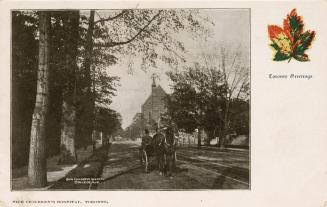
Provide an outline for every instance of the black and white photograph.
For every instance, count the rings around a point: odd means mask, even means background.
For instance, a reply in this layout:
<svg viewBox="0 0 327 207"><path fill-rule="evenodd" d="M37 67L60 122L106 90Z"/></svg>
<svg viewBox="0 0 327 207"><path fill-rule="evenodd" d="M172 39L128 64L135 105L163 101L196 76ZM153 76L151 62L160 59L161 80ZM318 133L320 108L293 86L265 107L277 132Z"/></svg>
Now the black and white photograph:
<svg viewBox="0 0 327 207"><path fill-rule="evenodd" d="M251 190L251 128L250 124L251 92L251 8L189 8L99 9L32 10L11 10L11 110L11 142L10 149L11 191L94 190L108 191L119 190Z"/></svg>

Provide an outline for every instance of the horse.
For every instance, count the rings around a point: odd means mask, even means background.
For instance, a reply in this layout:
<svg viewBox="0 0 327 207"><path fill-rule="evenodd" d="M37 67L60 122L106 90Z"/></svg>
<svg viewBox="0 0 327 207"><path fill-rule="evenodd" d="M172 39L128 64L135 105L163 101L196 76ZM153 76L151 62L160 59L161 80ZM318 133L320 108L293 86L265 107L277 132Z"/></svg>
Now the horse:
<svg viewBox="0 0 327 207"><path fill-rule="evenodd" d="M164 174L165 170L165 137L162 133L158 132L153 136L153 137L152 141L154 149L154 153L157 160L158 166L158 168L160 175Z"/></svg>
<svg viewBox="0 0 327 207"><path fill-rule="evenodd" d="M165 137L162 133L158 132L153 136L153 142L154 150L158 165L160 175L164 174L168 169L168 175L171 176L176 163L176 152L175 154L176 146L174 136L172 128L168 127L165 131Z"/></svg>
<svg viewBox="0 0 327 207"><path fill-rule="evenodd" d="M174 135L173 130L170 126L166 129L166 133L164 147L164 152L166 159L166 165L168 172L168 176L171 176L174 168L176 167L176 144Z"/></svg>

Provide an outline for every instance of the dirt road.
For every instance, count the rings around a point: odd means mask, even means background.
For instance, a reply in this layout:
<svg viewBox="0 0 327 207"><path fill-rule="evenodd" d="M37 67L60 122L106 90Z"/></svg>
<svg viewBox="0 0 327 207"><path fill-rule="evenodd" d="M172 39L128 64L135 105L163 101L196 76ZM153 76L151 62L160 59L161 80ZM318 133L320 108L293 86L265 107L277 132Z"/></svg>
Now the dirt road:
<svg viewBox="0 0 327 207"><path fill-rule="evenodd" d="M114 142L109 151L108 159L105 163L102 174L103 182L97 185L97 189L101 190L108 189L112 190L115 189L135 190L140 189L172 190L201 189L249 189L249 150L223 150L203 148L204 149L190 148L179 148L177 152L177 169L172 177L162 176L157 172L155 159L153 157L150 163L150 172L146 174L139 163L138 154L138 143L129 141Z"/></svg>

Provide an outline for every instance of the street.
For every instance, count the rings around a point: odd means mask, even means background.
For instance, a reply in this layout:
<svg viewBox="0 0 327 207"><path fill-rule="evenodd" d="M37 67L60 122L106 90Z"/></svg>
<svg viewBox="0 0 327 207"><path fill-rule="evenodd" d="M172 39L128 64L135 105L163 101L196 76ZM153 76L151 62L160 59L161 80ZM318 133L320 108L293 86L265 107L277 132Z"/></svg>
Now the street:
<svg viewBox="0 0 327 207"><path fill-rule="evenodd" d="M177 151L177 167L172 177L164 176L159 175L156 166L156 160L150 157L150 172L145 173L139 162L138 151L139 143L130 141L116 141L111 146L109 150L108 158L104 165L103 171L101 176L103 180L96 188L100 190L109 189L129 189L133 190L138 189L153 189L157 190L164 189L179 190L190 189L250 189L249 178L249 150L244 150L216 149L204 147L200 149L189 147L180 147Z"/></svg>

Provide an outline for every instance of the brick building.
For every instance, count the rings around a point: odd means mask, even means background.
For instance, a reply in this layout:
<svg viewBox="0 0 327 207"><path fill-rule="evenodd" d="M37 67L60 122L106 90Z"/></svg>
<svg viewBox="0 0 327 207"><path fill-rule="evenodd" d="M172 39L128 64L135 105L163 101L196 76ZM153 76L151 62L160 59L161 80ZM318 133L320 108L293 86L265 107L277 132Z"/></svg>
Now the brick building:
<svg viewBox="0 0 327 207"><path fill-rule="evenodd" d="M151 93L142 106L141 113L142 113L143 121L144 128L150 129L149 130L153 133L155 130L155 126L160 123L160 114L166 112L166 102L165 97L166 99L167 94L159 84L157 85L155 81L155 78L153 76L152 89Z"/></svg>

